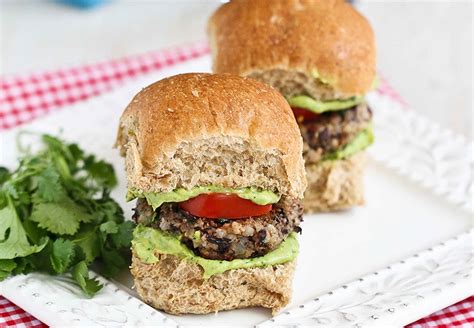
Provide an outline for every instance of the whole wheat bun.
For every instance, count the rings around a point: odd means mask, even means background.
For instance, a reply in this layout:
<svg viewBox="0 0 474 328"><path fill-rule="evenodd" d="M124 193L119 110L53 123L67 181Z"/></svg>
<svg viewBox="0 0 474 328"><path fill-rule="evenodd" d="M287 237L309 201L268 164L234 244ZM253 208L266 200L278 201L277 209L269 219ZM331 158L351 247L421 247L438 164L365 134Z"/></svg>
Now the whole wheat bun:
<svg viewBox="0 0 474 328"><path fill-rule="evenodd" d="M323 212L347 209L356 206L364 205L364 171L367 161L365 152L360 152L348 158L340 160L330 160L322 161L317 164L311 164L306 166L308 185L304 196L303 205L306 213L312 213Z"/></svg>
<svg viewBox="0 0 474 328"><path fill-rule="evenodd" d="M202 278L203 270L200 266L172 255L157 254L159 261L153 264L147 264L143 262L134 254L132 258L131 272L134 277L135 287L142 300L154 307L172 314L190 313L201 314L246 307L258 306L272 309L274 315L290 301L292 277L295 267L295 261L279 265L260 268L242 269L229 270L221 274L215 275L206 280Z"/></svg>
<svg viewBox="0 0 474 328"><path fill-rule="evenodd" d="M234 0L221 6L209 20L208 30L213 58L213 71L219 73L232 73L257 78L273 86L285 95L306 94L317 99L345 98L364 94L371 88L376 72L376 53L374 35L368 21L351 6L343 0ZM319 75L319 80L314 78L315 74Z"/></svg>
<svg viewBox="0 0 474 328"><path fill-rule="evenodd" d="M144 192L168 192L180 187L189 189L195 186L216 185L230 188L257 187L291 197L302 198L306 183L302 153L302 141L297 124L288 103L276 90L255 80L227 74L190 73L168 77L145 88L135 96L122 115L116 144L125 156L128 186Z"/></svg>

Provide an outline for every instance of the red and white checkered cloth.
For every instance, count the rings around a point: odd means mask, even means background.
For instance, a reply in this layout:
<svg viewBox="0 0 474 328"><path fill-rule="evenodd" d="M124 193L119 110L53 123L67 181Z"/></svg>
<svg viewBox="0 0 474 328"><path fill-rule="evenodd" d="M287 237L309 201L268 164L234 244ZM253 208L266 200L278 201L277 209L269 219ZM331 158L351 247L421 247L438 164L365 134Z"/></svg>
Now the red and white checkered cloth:
<svg viewBox="0 0 474 328"><path fill-rule="evenodd" d="M101 63L65 69L52 72L46 72L22 76L5 77L0 79L0 130L9 129L44 115L56 108L74 103L102 93L135 77L173 65L208 53L208 46L201 42L187 46L147 53L142 55L113 60Z"/></svg>
<svg viewBox="0 0 474 328"><path fill-rule="evenodd" d="M44 328L49 327L34 317L6 299L2 296L0 296L0 327L31 327Z"/></svg>
<svg viewBox="0 0 474 328"><path fill-rule="evenodd" d="M413 328L443 327L457 327L470 328L474 327L474 295L468 298L444 309L434 313L427 317L421 319L411 324L406 327Z"/></svg>
<svg viewBox="0 0 474 328"><path fill-rule="evenodd" d="M61 70L23 76L16 76L0 78L0 131L12 128L35 119L63 106L71 104L100 94L135 77L210 53L205 43L200 42L186 46L153 52L141 55L114 60L106 62ZM474 327L474 296L467 299L409 325L410 328L431 327ZM47 326L0 295L0 327L47 327ZM398 93L383 79L377 91L405 105L405 103Z"/></svg>

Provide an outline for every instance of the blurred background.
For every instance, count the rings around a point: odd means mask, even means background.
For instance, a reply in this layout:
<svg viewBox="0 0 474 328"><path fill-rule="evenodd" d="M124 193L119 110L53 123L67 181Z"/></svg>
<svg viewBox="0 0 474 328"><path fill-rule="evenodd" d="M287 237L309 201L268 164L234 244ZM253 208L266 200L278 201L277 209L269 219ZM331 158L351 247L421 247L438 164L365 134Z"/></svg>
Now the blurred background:
<svg viewBox="0 0 474 328"><path fill-rule="evenodd" d="M0 0L0 71L2 75L8 75L55 69L107 60L206 39L205 27L207 19L221 1L110 0L89 9L75 7L51 0ZM473 66L472 24L473 10L473 1L387 1L356 1L356 6L371 22L376 34L378 45L378 67L380 71L413 109L449 128L472 139L473 135L473 90L472 86ZM97 2L93 0L74 0L78 2Z"/></svg>

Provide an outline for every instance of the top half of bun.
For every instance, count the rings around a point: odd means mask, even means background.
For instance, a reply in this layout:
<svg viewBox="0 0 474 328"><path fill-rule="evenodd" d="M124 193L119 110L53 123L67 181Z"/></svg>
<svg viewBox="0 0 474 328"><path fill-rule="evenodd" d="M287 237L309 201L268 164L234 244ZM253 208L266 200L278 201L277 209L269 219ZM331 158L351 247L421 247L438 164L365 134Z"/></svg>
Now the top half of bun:
<svg viewBox="0 0 474 328"><path fill-rule="evenodd" d="M166 192L179 188L189 189L196 186L215 185L231 188L256 187L274 191L280 194L298 198L302 197L306 184L302 154L302 140L291 110L283 97L275 90L255 80L227 74L190 73L170 77L159 81L145 88L135 96L121 117L117 141L117 145L126 158L126 166L129 187L144 191Z"/></svg>
<svg viewBox="0 0 474 328"><path fill-rule="evenodd" d="M376 53L374 35L369 22L349 4L342 0L260 0L256 1L234 0L221 6L210 18L208 28L213 56L213 70L218 73L225 72L248 76L259 76L269 71L288 71L292 74L304 74L310 78L318 77L324 87L331 86L333 97L342 98L365 94L371 87L376 75Z"/></svg>

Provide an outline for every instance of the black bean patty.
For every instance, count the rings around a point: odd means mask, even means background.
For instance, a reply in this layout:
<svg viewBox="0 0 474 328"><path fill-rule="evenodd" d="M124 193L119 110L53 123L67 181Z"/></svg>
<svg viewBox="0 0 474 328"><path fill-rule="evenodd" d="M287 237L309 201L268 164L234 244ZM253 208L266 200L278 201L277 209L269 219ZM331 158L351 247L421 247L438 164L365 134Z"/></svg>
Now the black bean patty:
<svg viewBox="0 0 474 328"><path fill-rule="evenodd" d="M365 102L345 110L325 112L312 121L298 122L304 142L304 154L307 162L317 162L325 155L343 147L349 143L353 138L370 124L372 117L372 112Z"/></svg>
<svg viewBox="0 0 474 328"><path fill-rule="evenodd" d="M195 254L208 259L229 260L240 258L248 258L261 256L277 248L291 231L301 232L300 223L302 219L303 210L300 201L282 198L267 215L242 219L209 219L194 216L180 209L176 203L166 203L154 212L144 199L138 199L133 218L136 222L166 231L180 233L183 241Z"/></svg>

